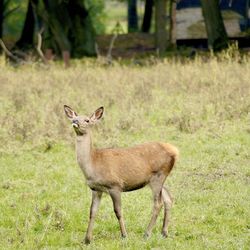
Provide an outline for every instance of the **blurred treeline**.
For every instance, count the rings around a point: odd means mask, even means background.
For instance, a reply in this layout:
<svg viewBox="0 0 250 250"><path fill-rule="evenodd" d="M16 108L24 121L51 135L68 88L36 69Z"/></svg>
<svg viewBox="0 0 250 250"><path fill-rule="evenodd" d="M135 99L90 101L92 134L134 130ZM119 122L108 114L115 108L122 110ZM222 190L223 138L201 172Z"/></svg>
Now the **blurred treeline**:
<svg viewBox="0 0 250 250"><path fill-rule="evenodd" d="M78 58L85 56L96 56L97 52L96 41L96 34L104 33L106 28L103 21L106 15L110 12L115 13L116 9L104 8L111 1L97 0L29 0L25 1L11 0L0 0L0 38L5 41L11 41L9 48L22 51L27 51L37 46L39 34L42 40L41 46L47 59L52 59L54 54L61 55L66 63L71 57ZM147 33L153 30L155 35L155 47L159 54L163 54L167 49L176 47L176 0L148 0L140 1L140 5L143 6L143 10L141 23L139 28L138 21L138 0L115 0L111 2L122 2L127 5L127 20L128 32L142 32ZM228 41L219 6L219 0L201 0L201 4L210 48L216 50L221 50L228 47ZM113 33L119 33L120 24L118 20L113 30Z"/></svg>

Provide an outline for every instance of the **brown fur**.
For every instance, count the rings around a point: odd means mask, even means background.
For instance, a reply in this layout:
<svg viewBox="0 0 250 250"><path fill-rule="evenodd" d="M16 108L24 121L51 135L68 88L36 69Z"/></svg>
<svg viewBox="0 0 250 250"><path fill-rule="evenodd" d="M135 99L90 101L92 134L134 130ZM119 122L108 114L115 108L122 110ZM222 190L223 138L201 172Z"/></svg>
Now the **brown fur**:
<svg viewBox="0 0 250 250"><path fill-rule="evenodd" d="M102 176L100 186L102 183L106 186L113 185L119 187L120 191L129 191L141 186L144 186L149 183L150 178L155 174L159 172L163 172L167 176L171 171L178 156L178 150L173 146L169 144L156 142L151 142L129 148L107 149L97 149L92 151L92 159L93 167L97 176Z"/></svg>

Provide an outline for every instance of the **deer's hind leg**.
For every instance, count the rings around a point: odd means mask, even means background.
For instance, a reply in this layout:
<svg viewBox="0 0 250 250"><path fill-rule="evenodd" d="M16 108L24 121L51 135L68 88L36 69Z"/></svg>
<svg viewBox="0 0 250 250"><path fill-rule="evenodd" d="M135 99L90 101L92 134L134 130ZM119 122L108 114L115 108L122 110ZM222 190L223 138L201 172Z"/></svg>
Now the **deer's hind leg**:
<svg viewBox="0 0 250 250"><path fill-rule="evenodd" d="M162 235L165 237L169 236L168 235L168 227L170 216L170 209L172 206L173 199L172 198L169 192L166 187L163 187L162 190L162 197L164 205L164 215L162 231Z"/></svg>
<svg viewBox="0 0 250 250"><path fill-rule="evenodd" d="M165 174L158 172L160 173L155 174L151 179L149 185L152 191L153 195L153 203L154 201L153 208L151 218L149 224L147 228L144 236L147 237L151 235L152 229L155 224L160 211L163 205L162 191L163 185L164 182L166 178Z"/></svg>

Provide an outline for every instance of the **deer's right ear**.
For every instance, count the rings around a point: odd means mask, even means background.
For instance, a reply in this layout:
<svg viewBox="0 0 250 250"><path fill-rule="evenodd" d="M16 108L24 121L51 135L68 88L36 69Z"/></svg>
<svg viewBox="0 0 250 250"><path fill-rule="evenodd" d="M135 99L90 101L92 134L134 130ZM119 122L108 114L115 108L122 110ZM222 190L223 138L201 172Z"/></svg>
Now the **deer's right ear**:
<svg viewBox="0 0 250 250"><path fill-rule="evenodd" d="M66 105L64 105L64 109L65 113L69 119L72 119L77 116L77 114L73 109Z"/></svg>
<svg viewBox="0 0 250 250"><path fill-rule="evenodd" d="M99 108L90 116L90 120L92 123L93 124L97 122L103 115L104 111L104 109L105 108L101 107Z"/></svg>

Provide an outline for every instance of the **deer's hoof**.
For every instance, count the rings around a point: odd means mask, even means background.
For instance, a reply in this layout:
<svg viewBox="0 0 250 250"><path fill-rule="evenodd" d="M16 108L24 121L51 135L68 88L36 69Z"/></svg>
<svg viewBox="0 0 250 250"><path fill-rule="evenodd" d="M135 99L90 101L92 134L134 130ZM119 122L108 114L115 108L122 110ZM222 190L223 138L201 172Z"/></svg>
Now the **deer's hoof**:
<svg viewBox="0 0 250 250"><path fill-rule="evenodd" d="M84 242L86 245L90 244L91 241L90 238L86 237L84 241Z"/></svg>
<svg viewBox="0 0 250 250"><path fill-rule="evenodd" d="M145 238L143 239L148 239L150 235L148 232L145 232L143 237Z"/></svg>
<svg viewBox="0 0 250 250"><path fill-rule="evenodd" d="M168 232L166 231L162 231L162 236L165 238L169 237L168 236Z"/></svg>
<svg viewBox="0 0 250 250"><path fill-rule="evenodd" d="M127 237L127 235L125 234L123 234L121 235L122 239L126 239Z"/></svg>

